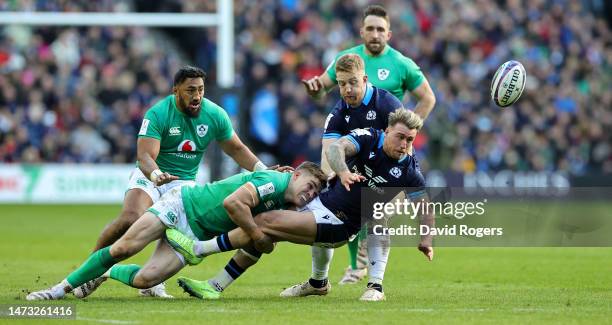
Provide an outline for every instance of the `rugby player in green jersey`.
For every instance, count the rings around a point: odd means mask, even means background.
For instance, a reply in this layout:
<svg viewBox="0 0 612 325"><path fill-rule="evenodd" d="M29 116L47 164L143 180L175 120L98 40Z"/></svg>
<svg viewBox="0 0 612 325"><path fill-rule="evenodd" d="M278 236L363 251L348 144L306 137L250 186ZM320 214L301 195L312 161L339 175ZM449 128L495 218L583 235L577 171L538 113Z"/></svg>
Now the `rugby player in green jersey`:
<svg viewBox="0 0 612 325"><path fill-rule="evenodd" d="M127 189L124 198L123 207L118 217L108 224L99 236L94 251L111 245L154 203L167 191L186 184L193 185L199 165L208 146L212 141L216 141L224 152L234 159L241 167L251 171L267 168L241 141L233 130L231 121L223 108L204 97L206 73L197 67L186 66L175 72L172 93L154 104L145 114L138 134L137 147L137 164L130 176ZM139 291L141 295L171 298L165 291L164 284L156 287ZM90 282L73 292L77 297L81 297L83 291L99 283Z"/></svg>
<svg viewBox="0 0 612 325"><path fill-rule="evenodd" d="M253 216L266 211L305 206L317 196L326 178L318 165L310 162L305 162L296 168L292 174L269 170L241 173L217 182L201 185L176 187L165 194L132 225L123 236L110 246L96 251L79 267L58 284L50 288L28 294L26 300L50 300L61 299L69 292L87 282L99 278L111 278L136 288L149 288L162 282L174 275L187 264L196 264L201 262L201 258L186 259L182 256L192 252L176 252L164 237L166 229L175 229L192 240L209 240L216 237L215 244L226 250L232 249L227 232L239 227L250 236L256 248L264 252L271 252L273 248L272 242L255 223ZM115 264L138 253L150 243L162 239L158 243L153 255L143 267L134 264L124 265ZM91 294L95 288L91 288L84 292L84 296Z"/></svg>
<svg viewBox="0 0 612 325"><path fill-rule="evenodd" d="M335 87L337 83L335 65L336 61L345 54L352 53L359 55L364 60L366 74L370 83L376 87L384 89L390 92L401 101L407 91L416 99L415 111L424 121L435 106L435 96L428 82L418 65L411 59L405 56L387 44L391 37L390 20L384 7L376 5L370 5L363 12L360 34L363 44L341 51L329 65L324 73L311 79L302 81L310 97L319 98ZM348 243L350 264L339 284L353 284L365 277L367 259L365 249L365 240L361 240L364 234L360 233L357 239ZM332 174L325 158L325 153L333 139L323 139L322 144L321 166L327 174ZM359 242L363 243L358 249ZM359 127L369 127L365 125Z"/></svg>

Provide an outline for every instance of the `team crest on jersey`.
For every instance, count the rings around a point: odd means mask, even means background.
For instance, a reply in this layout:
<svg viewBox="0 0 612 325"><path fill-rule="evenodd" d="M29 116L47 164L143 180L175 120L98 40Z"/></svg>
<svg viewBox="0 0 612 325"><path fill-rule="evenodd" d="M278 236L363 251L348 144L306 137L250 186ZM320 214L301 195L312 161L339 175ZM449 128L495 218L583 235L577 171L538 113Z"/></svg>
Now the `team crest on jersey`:
<svg viewBox="0 0 612 325"><path fill-rule="evenodd" d="M180 135L181 133L180 127L171 127L169 130L169 135L172 136Z"/></svg>
<svg viewBox="0 0 612 325"><path fill-rule="evenodd" d="M204 137L207 133L208 129L208 125L200 124L201 125L197 125L196 129L197 131L197 135L200 137Z"/></svg>
<svg viewBox="0 0 612 325"><path fill-rule="evenodd" d="M402 172L400 168L398 167L393 167L389 172L390 174L396 178L399 178L402 174Z"/></svg>
<svg viewBox="0 0 612 325"><path fill-rule="evenodd" d="M372 110L369 110L366 116L367 121L368 120L375 120L376 118L376 112Z"/></svg>
<svg viewBox="0 0 612 325"><path fill-rule="evenodd" d="M387 69L377 69L378 79L382 81L387 79L387 78L389 75L390 71Z"/></svg>
<svg viewBox="0 0 612 325"><path fill-rule="evenodd" d="M182 152L195 152L197 148L195 142L191 140L184 140L178 145L177 150L177 151Z"/></svg>

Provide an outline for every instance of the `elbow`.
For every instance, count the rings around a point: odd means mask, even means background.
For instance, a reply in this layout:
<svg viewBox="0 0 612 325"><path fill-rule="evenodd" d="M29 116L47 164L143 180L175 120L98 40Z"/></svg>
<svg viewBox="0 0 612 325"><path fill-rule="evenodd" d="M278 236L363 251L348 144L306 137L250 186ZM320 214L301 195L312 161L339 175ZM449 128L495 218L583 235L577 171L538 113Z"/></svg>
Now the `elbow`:
<svg viewBox="0 0 612 325"><path fill-rule="evenodd" d="M231 198L227 197L229 198L224 199L223 204L224 209L231 215L231 212L235 210L236 204L235 200Z"/></svg>

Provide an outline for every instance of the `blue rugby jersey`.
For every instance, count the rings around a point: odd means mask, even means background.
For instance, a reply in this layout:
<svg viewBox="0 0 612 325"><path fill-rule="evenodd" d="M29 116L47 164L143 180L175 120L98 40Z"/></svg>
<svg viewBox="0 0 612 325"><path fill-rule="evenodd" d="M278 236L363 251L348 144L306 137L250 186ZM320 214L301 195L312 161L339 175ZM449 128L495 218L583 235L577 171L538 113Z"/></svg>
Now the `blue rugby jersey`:
<svg viewBox="0 0 612 325"><path fill-rule="evenodd" d="M397 192L404 188L408 196L413 199L423 195L425 188L425 180L421 172L417 161L413 156L407 155L398 161L388 156L383 150L384 132L373 128L367 129L357 129L344 136L355 145L358 151L357 155L348 158L347 164L351 172L360 174L366 177L365 181L354 183L348 192L337 178L329 187L328 191L321 193L320 197L321 203L343 221L351 234L358 232L361 226L361 188L365 186L377 191L387 187L397 188Z"/></svg>
<svg viewBox="0 0 612 325"><path fill-rule="evenodd" d="M328 116L325 124L323 138L327 138L336 139L348 134L352 130L360 128L367 128L372 127L376 129L384 130L388 125L388 115L398 108L403 108L402 103L394 96L389 92L383 89L375 87L367 83L364 97L361 104L357 107L352 107L343 100L341 98L334 107Z"/></svg>

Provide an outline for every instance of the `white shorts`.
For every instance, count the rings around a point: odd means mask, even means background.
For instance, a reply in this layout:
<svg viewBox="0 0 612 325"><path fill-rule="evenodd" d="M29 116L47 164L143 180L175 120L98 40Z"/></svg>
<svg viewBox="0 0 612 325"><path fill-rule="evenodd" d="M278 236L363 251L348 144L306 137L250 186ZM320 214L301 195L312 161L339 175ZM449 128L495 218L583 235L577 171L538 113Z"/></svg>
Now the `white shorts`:
<svg viewBox="0 0 612 325"><path fill-rule="evenodd" d="M317 197L299 211L311 211L314 215L317 226L317 234L313 246L333 248L341 246L347 242L349 237L349 233L343 221L336 217L336 215L323 205L319 197Z"/></svg>
<svg viewBox="0 0 612 325"><path fill-rule="evenodd" d="M167 192L155 203L147 211L155 214L166 227L176 229L193 240L199 240L192 231L188 222L183 203L181 189L180 187L176 187Z"/></svg>
<svg viewBox="0 0 612 325"><path fill-rule="evenodd" d="M185 185L193 186L197 183L193 180L175 180L163 185L159 186L155 186L142 172L137 166L132 172L129 179L127 191L137 188L142 190L147 193L154 203L158 201L162 195L163 195L171 189Z"/></svg>

